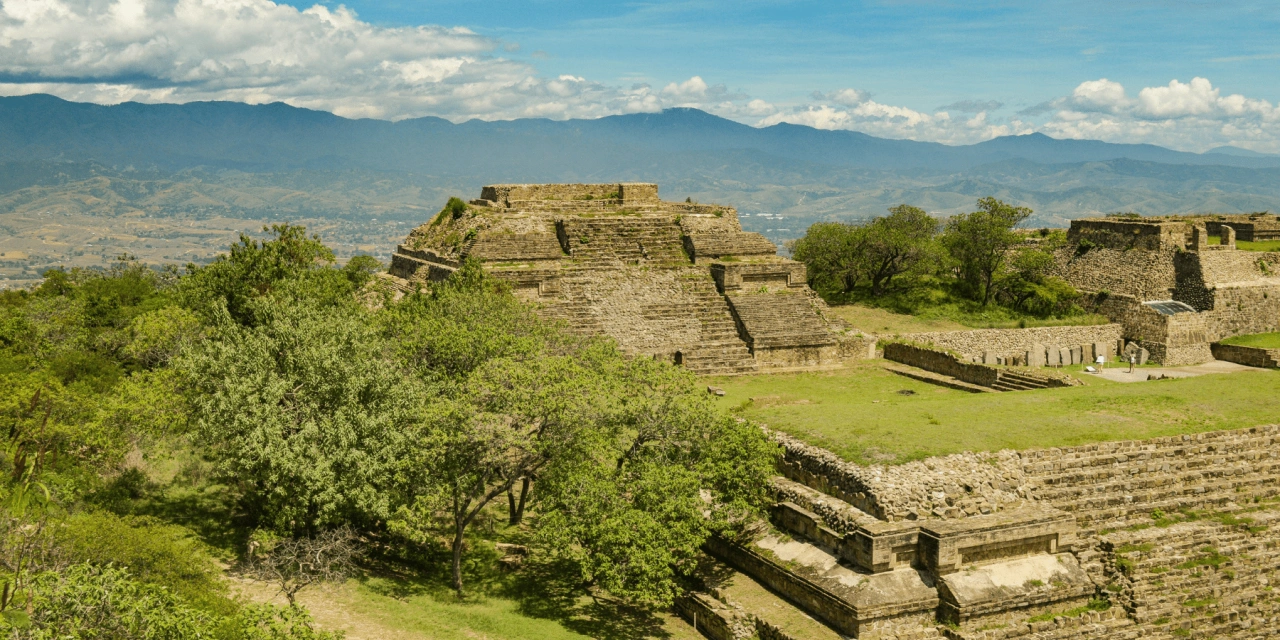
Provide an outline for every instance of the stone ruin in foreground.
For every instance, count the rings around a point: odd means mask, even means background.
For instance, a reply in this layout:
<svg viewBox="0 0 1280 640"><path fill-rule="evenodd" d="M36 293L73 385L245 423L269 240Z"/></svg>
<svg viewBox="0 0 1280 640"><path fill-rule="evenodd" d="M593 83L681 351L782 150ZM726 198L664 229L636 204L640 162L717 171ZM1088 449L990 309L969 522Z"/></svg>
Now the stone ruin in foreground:
<svg viewBox="0 0 1280 640"><path fill-rule="evenodd" d="M716 559L704 572L702 589L679 601L678 610L714 640L842 638L993 640L1020 638L1031 640L1173 638L1261 639L1280 637L1280 518L1280 426L1030 451L951 455L894 466L859 466L778 433L786 453L772 487L776 501L769 518L742 540L714 540L707 548Z"/></svg>
<svg viewBox="0 0 1280 640"><path fill-rule="evenodd" d="M511 282L516 295L537 304L542 316L565 321L572 331L611 336L625 352L665 358L700 374L727 374L833 366L848 357L865 357L871 343L825 315L825 305L807 285L805 265L777 256L777 247L758 233L743 232L733 207L660 201L656 183L595 184L491 185L456 216L446 211L413 231L394 253L390 273L405 280L433 281L445 278L467 258L480 258L490 274Z"/></svg>

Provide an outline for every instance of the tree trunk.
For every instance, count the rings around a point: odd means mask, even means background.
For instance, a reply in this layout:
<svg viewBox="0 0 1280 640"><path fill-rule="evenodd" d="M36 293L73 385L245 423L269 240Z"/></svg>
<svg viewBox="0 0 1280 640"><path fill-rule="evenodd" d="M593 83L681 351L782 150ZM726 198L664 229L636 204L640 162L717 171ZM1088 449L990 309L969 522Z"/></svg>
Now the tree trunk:
<svg viewBox="0 0 1280 640"><path fill-rule="evenodd" d="M508 506L509 526L513 526L519 524L519 518L517 514L517 507L514 492L514 483L508 487L506 492L508 500ZM523 497L521 501L523 502Z"/></svg>
<svg viewBox="0 0 1280 640"><path fill-rule="evenodd" d="M461 598L463 594L463 587L461 571L461 558L462 558L465 524L462 520L455 520L455 534L452 545L452 575L453 587L458 597Z"/></svg>
<svg viewBox="0 0 1280 640"><path fill-rule="evenodd" d="M522 478L521 495L517 507L512 516L511 523L513 525L521 524L527 500L532 488L532 480L528 477Z"/></svg>

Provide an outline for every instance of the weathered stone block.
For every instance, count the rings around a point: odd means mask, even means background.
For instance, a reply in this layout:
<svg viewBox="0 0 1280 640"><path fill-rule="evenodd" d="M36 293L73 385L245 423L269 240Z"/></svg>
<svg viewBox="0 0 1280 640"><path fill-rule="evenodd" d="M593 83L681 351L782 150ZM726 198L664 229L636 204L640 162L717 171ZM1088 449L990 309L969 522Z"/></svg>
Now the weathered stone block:
<svg viewBox="0 0 1280 640"><path fill-rule="evenodd" d="M1031 349L1025 353L1025 358L1026 366L1031 367L1041 367L1045 365L1045 346L1038 344L1033 344Z"/></svg>

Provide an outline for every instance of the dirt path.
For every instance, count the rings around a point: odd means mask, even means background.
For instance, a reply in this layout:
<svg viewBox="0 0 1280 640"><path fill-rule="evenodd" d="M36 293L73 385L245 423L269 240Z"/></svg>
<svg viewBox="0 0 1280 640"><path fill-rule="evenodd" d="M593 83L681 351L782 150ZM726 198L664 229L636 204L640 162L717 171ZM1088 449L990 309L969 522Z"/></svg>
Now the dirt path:
<svg viewBox="0 0 1280 640"><path fill-rule="evenodd" d="M349 583L344 585L321 585L310 587L299 593L297 601L309 610L318 627L322 629L344 631L347 640L427 640L428 636L386 626L354 611L352 606L354 585ZM251 601L286 606L287 601L274 586L264 582L229 577L233 590Z"/></svg>

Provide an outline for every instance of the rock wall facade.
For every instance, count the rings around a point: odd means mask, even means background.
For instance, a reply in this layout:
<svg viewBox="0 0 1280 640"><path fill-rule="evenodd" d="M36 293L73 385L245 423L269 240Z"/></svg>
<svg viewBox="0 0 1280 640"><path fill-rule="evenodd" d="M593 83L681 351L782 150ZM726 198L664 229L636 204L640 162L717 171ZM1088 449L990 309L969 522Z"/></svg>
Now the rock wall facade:
<svg viewBox="0 0 1280 640"><path fill-rule="evenodd" d="M960 331L916 333L903 336L907 340L952 351L969 358L978 357L989 351L1002 356L1021 355L1037 346L1055 346L1070 347L1098 343L1116 344L1123 336L1123 326L1119 324L1046 327L1016 329L980 329Z"/></svg>
<svg viewBox="0 0 1280 640"><path fill-rule="evenodd" d="M1140 343L1157 362L1173 365L1193 364L1213 359L1209 343L1232 336L1280 330L1280 253L1239 251L1233 239L1248 223L1262 229L1271 224L1268 216L1208 216L1159 219L1114 219L1073 221L1069 237L1074 244L1058 252L1056 274L1094 297L1095 308L1123 326L1124 338ZM1185 303L1197 312L1161 316L1141 303L1170 300ZM1223 236L1224 244L1208 245L1210 232Z"/></svg>
<svg viewBox="0 0 1280 640"><path fill-rule="evenodd" d="M935 625L944 637L963 640L1178 637L1250 640L1280 635L1280 600L1272 595L1280 564L1280 425L1038 450L953 455L894 466L859 466L780 433L771 434L785 449L771 530L757 540L714 551L748 574L768 577L767 583L799 606L854 637L915 638L904 627L861 627L879 612L911 613L916 624ZM916 593L937 588L936 609Z"/></svg>
<svg viewBox="0 0 1280 640"><path fill-rule="evenodd" d="M1280 349L1270 349L1213 343L1211 347L1214 358L1220 360L1261 368L1280 368Z"/></svg>

